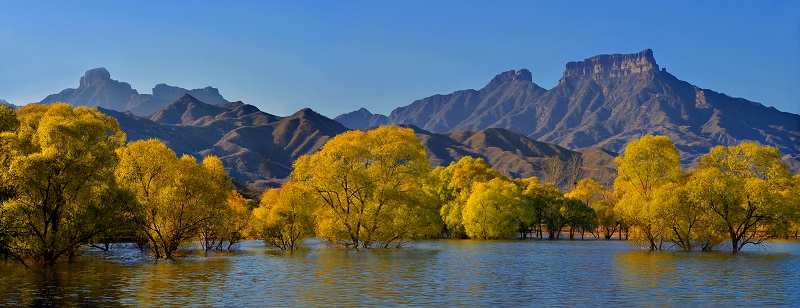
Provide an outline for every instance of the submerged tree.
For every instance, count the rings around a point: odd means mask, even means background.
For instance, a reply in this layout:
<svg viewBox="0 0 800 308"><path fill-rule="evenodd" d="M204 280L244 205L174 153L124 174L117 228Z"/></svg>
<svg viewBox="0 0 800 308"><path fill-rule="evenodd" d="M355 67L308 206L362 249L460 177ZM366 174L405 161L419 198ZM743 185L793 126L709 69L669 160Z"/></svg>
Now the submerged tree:
<svg viewBox="0 0 800 308"><path fill-rule="evenodd" d="M502 178L495 178L488 182L476 184L463 210L463 223L466 233L470 238L485 239L507 238L516 234L520 222L523 218L524 212L521 189L512 182Z"/></svg>
<svg viewBox="0 0 800 308"><path fill-rule="evenodd" d="M285 250L295 250L308 237L313 235L313 229L312 214L314 210L313 203L309 202L311 194L292 182L288 182L278 189L268 189L262 195L260 204L253 212L254 220L252 231L253 236L262 240L265 244Z"/></svg>
<svg viewBox="0 0 800 308"><path fill-rule="evenodd" d="M472 193L474 185L491 181L492 179L501 178L502 176L499 172L495 170L481 158L474 158L469 156L465 156L456 162L451 162L448 167L438 167L432 171L432 176L437 184L438 188L438 196L440 207L439 213L445 225L447 235L456 238L465 238L467 234L464 227L462 215L466 204Z"/></svg>
<svg viewBox="0 0 800 308"><path fill-rule="evenodd" d="M720 146L712 148L710 152L700 158L700 170L697 174L698 180L694 190L698 192L693 199L718 219L722 232L727 233L730 240L733 252L739 251L746 244L759 243L768 235L767 231L770 226L785 219L792 208L780 194L791 185L791 173L786 165L781 162L781 156L778 149L749 142L744 142L737 146L724 147Z"/></svg>
<svg viewBox="0 0 800 308"><path fill-rule="evenodd" d="M116 171L116 175L120 184L134 192L138 203L138 208L132 212L132 220L136 225L140 236L148 242L155 258L172 258L181 244L197 235L198 231L224 207L230 190L230 182L220 160L213 156L206 157L199 165L193 157L185 155L180 158L160 141L152 140L133 142L118 150L121 161Z"/></svg>
<svg viewBox="0 0 800 308"><path fill-rule="evenodd" d="M606 191L603 187L593 180L588 178L581 179L574 189L565 195L565 197L578 199L586 205L594 210L597 224L602 229L601 231L605 239L610 239L620 226L620 222L615 215L610 193Z"/></svg>
<svg viewBox="0 0 800 308"><path fill-rule="evenodd" d="M429 235L438 231L436 209L433 203L423 201L423 177L431 171L424 148L411 129L389 126L377 128L368 132L356 131L345 132L329 140L321 150L313 155L300 157L295 163L292 179L313 193L309 201L316 202L318 210L315 215L317 236L354 248L368 248L377 245L385 247L396 246L410 239Z"/></svg>
<svg viewBox="0 0 800 308"><path fill-rule="evenodd" d="M614 190L619 196L617 207L624 220L629 224L638 237L645 241L651 250L660 249L663 242L664 227L661 223L662 219L658 204L653 202L654 194L659 187L671 182L681 174L679 152L668 137L647 135L628 144L623 154L614 159L618 166L618 176L614 183Z"/></svg>
<svg viewBox="0 0 800 308"><path fill-rule="evenodd" d="M78 252L79 247L105 234L123 219L124 208L132 201L125 192L117 187L112 171L118 160L115 150L124 143L125 137L115 120L93 109L82 107L74 108L67 104L38 105L32 104L18 110L18 120L13 119L5 108L0 113L0 157L1 198L0 219L3 225L2 250L17 259L27 262L51 264L64 257L71 258Z"/></svg>

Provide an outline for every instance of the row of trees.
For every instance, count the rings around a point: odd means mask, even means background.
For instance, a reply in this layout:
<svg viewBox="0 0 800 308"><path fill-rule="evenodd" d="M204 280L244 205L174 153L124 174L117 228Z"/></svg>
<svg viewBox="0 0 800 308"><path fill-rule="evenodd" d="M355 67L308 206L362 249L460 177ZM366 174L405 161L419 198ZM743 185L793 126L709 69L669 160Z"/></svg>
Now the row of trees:
<svg viewBox="0 0 800 308"><path fill-rule="evenodd" d="M572 184L572 191L563 194L552 182L541 184L536 177L516 179L504 177L480 158L465 157L447 166L429 170L423 148L410 129L383 127L368 132L352 131L331 139L320 152L297 160L291 182L282 188L266 192L257 213L264 231L259 234L265 241L283 249L293 249L304 237L314 235L350 247L397 246L410 239L435 236L487 239L531 236L557 238L567 229L570 237L587 232L596 237L629 236L653 249L662 249L667 242L682 250L711 250L729 239L732 251L773 236L783 236L798 228L799 217L800 176L792 176L777 149L746 142L736 146L714 148L700 159L699 166L687 173L681 171L678 150L666 136L645 136L631 143L616 160L620 172L612 187L606 188L587 177Z"/></svg>
<svg viewBox="0 0 800 308"><path fill-rule="evenodd" d="M191 239L201 239L206 249L229 247L241 239L250 217L249 202L230 189L231 184L220 160L210 155L199 163L191 156L179 157L162 143L155 140L133 142L125 145L125 135L115 120L93 109L62 104L42 105L31 104L16 111L5 107L0 108L0 255L27 263L52 264L63 258L71 259L85 245L122 239L138 241L156 257L172 257L180 245Z"/></svg>
<svg viewBox="0 0 800 308"><path fill-rule="evenodd" d="M538 178L509 179L490 167L484 160L466 157L448 166L430 170L425 150L410 128L381 127L368 132L351 131L332 138L318 153L302 157L295 162L291 180L281 188L266 191L255 213L255 234L269 244L284 249L293 249L306 237L313 235L351 248L397 247L410 240L437 236L488 239L535 235L542 238L544 225L550 238L557 238L564 228L569 228L571 238L578 230L594 233L599 223L595 210L577 197L566 196L552 184L541 185Z"/></svg>
<svg viewBox="0 0 800 308"><path fill-rule="evenodd" d="M137 241L157 258L170 258L188 241L199 240L204 249L229 249L247 236L259 238L269 245L288 250L296 249L305 238L315 236L351 248L398 247L411 240L438 236L485 239L533 236L555 238L568 229L570 238L585 232L608 239L624 230L653 249L661 249L666 242L686 250L709 250L728 239L734 251L770 236L783 235L798 228L800 176L792 176L776 149L752 143L713 148L690 173L681 172L678 151L666 136L645 136L631 143L616 160L620 170L612 188L606 188L587 178L576 182L579 172L570 172L572 190L564 194L552 182L541 184L537 177L509 179L478 158L466 157L445 167L430 168L425 150L411 129L384 126L367 132L353 130L332 138L319 152L297 159L290 180L280 188L265 191L258 207L231 189L231 183L219 159L211 155L198 163L191 155L179 156L156 139L127 143L115 120L93 109L62 104L29 105L16 111L0 106L0 254L25 262L53 263L62 258L71 259L83 246L124 239ZM577 159L558 168L555 158L550 158L549 178L557 178L565 165L580 165Z"/></svg>
<svg viewBox="0 0 800 308"><path fill-rule="evenodd" d="M686 174L681 171L678 150L666 136L644 136L638 140L631 142L616 160L619 166L614 186L619 217L629 225L635 238L647 244L650 249L662 249L664 243L671 243L680 250L713 250L718 244L728 241L733 252L738 251L747 244L756 244L771 236L786 236L790 230L797 230L800 219L800 175L792 176L788 167L781 162L781 154L776 148L745 142L735 146L717 146L701 157L697 167Z"/></svg>

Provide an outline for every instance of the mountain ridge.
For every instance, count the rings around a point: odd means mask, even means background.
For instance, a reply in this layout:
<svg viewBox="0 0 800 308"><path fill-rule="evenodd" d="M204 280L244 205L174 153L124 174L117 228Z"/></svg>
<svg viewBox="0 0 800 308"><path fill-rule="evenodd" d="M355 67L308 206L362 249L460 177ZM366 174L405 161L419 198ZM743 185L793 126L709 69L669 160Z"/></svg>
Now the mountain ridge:
<svg viewBox="0 0 800 308"><path fill-rule="evenodd" d="M478 90L469 89L429 96L393 110L385 119L366 110L356 113L348 113L336 118L350 128L362 128L358 124L411 124L435 133L444 133L459 130L479 130L491 127L500 127L523 134L531 139L556 144L569 149L598 147L620 153L627 143L646 134L669 135L681 152L684 164L689 164L715 145L734 145L744 141L754 141L779 148L783 154L792 155L800 154L800 115L796 115L741 98L735 98L707 89L703 89L675 77L657 64L652 50L648 49L636 53L602 55L567 63L558 85L548 90L541 88L530 80L529 70L508 71L497 75L485 86ZM369 114L369 119L357 117Z"/></svg>
<svg viewBox="0 0 800 308"><path fill-rule="evenodd" d="M56 94L49 95L39 102L43 104L57 102L65 102L77 106L100 107L120 111L128 110L140 116L147 115L179 98L181 94L187 93L208 104L223 104L228 103L216 88L210 87L189 90L164 84L158 84L152 90L152 94L141 94L127 83L111 79L111 74L103 67L89 70L80 79L78 88L71 88L65 89Z"/></svg>

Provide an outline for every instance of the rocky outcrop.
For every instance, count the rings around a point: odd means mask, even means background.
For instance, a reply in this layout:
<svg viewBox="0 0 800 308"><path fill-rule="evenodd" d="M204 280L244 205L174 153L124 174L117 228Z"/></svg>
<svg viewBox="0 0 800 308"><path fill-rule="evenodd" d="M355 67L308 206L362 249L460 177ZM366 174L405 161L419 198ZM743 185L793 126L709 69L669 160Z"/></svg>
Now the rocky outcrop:
<svg viewBox="0 0 800 308"><path fill-rule="evenodd" d="M100 107L120 111L128 110L137 115L143 116L151 113L179 98L182 94L187 93L201 101L208 104L225 104L229 102L220 95L218 90L211 87L189 90L164 84L160 84L153 88L153 94L140 94L127 83L111 79L110 73L104 68L98 68L87 71L80 80L79 87L75 89L66 89L57 94L51 94L39 103L65 102L77 106Z"/></svg>
<svg viewBox="0 0 800 308"><path fill-rule="evenodd" d="M596 77L622 77L631 74L660 70L654 58L652 50L647 49L638 53L630 54L622 54L600 55L576 62L567 62L566 69L562 76L561 82L568 78L578 78L586 76L597 75Z"/></svg>

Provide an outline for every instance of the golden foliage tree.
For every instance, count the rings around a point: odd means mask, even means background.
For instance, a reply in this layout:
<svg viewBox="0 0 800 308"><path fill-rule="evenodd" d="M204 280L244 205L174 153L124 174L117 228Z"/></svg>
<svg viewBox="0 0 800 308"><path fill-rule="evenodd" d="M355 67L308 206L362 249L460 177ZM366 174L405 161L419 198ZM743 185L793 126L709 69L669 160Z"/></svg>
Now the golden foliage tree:
<svg viewBox="0 0 800 308"><path fill-rule="evenodd" d="M651 250L661 248L664 230L661 221L659 205L652 201L657 188L672 181L681 175L679 152L668 137L647 135L628 144L622 154L614 160L618 165L618 176L614 183L614 190L619 196L617 207L622 217L637 235L648 244Z"/></svg>
<svg viewBox="0 0 800 308"><path fill-rule="evenodd" d="M776 148L745 141L737 146L719 146L712 148L710 152L701 157L697 183L694 189L698 192L693 199L718 220L723 232L729 237L733 253L739 251L745 245L751 243L760 243L767 235L770 227L787 220L790 215L792 208L782 194L791 184L792 176L788 167L782 163L780 151Z"/></svg>
<svg viewBox="0 0 800 308"><path fill-rule="evenodd" d="M447 167L438 167L432 172L432 176L436 182L438 187L438 192L437 196L440 204L440 215L446 227L446 232L449 236L457 238L462 238L467 236L463 222L462 215L464 207L472 194L473 186L479 183L489 182L493 179L503 177L500 173L493 168L481 158L475 158L468 156L464 156L458 162L453 162Z"/></svg>
<svg viewBox="0 0 800 308"><path fill-rule="evenodd" d="M313 235L314 227L312 220L313 204L309 202L311 194L292 182L288 182L278 189L269 189L262 194L259 206L253 211L254 221L252 232L254 236L264 241L267 245L279 248L283 250L295 250L308 237Z"/></svg>
<svg viewBox="0 0 800 308"><path fill-rule="evenodd" d="M300 157L295 163L292 178L311 192L318 209L315 216L317 236L355 248L362 247L367 248L377 244L386 247L395 246L409 239L428 235L437 231L435 209L430 202L421 202L424 195L422 187L423 176L431 171L424 148L414 134L413 130L394 126L385 126L367 132L357 131L346 132L329 140L321 150L313 155Z"/></svg>
<svg viewBox="0 0 800 308"><path fill-rule="evenodd" d="M118 160L115 150L124 143L125 137L116 121L94 109L82 107L74 108L66 103L47 105L29 105L20 109L15 120L5 108L0 111L0 157L3 198L0 216L5 234L2 245L5 252L22 261L51 264L64 257L71 258L78 250L80 246L88 243L112 229L122 218L124 207L130 200L125 193L117 187L112 171Z"/></svg>
<svg viewBox="0 0 800 308"><path fill-rule="evenodd" d="M140 236L147 240L155 258L171 258L181 244L195 236L201 228L225 207L230 187L230 182L220 160L213 156L206 157L199 165L193 157L186 155L178 158L175 153L158 140L134 141L119 149L120 164L116 171L116 175L120 184L134 192L139 206L133 213L132 218L138 228Z"/></svg>
<svg viewBox="0 0 800 308"><path fill-rule="evenodd" d="M463 225L467 234L470 238L485 239L507 238L516 234L520 222L523 218L524 213L521 189L511 181L501 178L496 178L486 182L476 184L463 209Z"/></svg>

